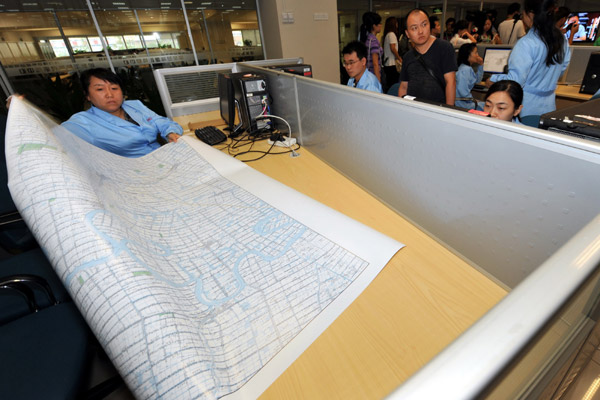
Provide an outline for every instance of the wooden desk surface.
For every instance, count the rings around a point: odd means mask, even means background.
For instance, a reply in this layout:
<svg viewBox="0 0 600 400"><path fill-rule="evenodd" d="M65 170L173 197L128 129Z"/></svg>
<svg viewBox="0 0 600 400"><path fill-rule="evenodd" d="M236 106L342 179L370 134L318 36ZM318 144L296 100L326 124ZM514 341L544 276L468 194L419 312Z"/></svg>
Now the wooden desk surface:
<svg viewBox="0 0 600 400"><path fill-rule="evenodd" d="M585 101L589 100L592 96L592 94L585 94L579 93L580 87L582 85L565 85L559 84L555 92L556 96L576 100Z"/></svg>
<svg viewBox="0 0 600 400"><path fill-rule="evenodd" d="M390 393L506 295L506 291L456 256L427 235L305 149L300 149L301 157L291 158L289 154L268 156L249 165L259 171L405 244L405 248L399 251L370 285L342 314L262 395L262 399L379 399ZM209 121L212 125L219 118L218 111L199 115L175 118L186 130L189 122Z"/></svg>

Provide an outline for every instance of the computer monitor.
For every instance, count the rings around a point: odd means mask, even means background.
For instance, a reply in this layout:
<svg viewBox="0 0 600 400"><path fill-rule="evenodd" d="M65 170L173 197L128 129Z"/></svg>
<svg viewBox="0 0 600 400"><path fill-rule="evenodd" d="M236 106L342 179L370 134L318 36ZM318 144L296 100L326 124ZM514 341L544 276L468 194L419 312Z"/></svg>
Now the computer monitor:
<svg viewBox="0 0 600 400"><path fill-rule="evenodd" d="M565 35L569 40L570 34L570 26L574 23L578 22L579 27L574 34L573 43L593 43L597 40L600 22L600 12L581 12L570 14L565 23L564 28L568 30Z"/></svg>
<svg viewBox="0 0 600 400"><path fill-rule="evenodd" d="M218 76L219 101L220 107L220 115L227 125L227 130L233 133L234 129L236 111L235 102L235 93L233 85L233 81L230 73L223 73Z"/></svg>
<svg viewBox="0 0 600 400"><path fill-rule="evenodd" d="M311 65L307 64L288 64L286 65L267 66L267 68L285 72L297 75L308 77L313 77L312 73L312 69Z"/></svg>
<svg viewBox="0 0 600 400"><path fill-rule="evenodd" d="M484 56L484 61L483 65L484 73L491 74L496 74L505 73L505 69L508 64L509 56L513 48L509 47L489 47L485 49Z"/></svg>
<svg viewBox="0 0 600 400"><path fill-rule="evenodd" d="M580 93L591 94L595 94L600 88L600 52L591 53L582 82L580 89Z"/></svg>

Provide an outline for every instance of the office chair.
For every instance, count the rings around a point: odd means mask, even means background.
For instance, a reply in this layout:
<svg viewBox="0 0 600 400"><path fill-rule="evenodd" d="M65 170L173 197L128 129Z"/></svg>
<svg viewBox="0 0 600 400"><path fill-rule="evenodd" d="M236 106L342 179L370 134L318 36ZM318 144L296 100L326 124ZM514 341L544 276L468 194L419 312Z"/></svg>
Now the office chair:
<svg viewBox="0 0 600 400"><path fill-rule="evenodd" d="M87 365L91 358L89 329L73 303L59 303L43 279L32 275L14 275L0 279L0 292L5 291L15 294L17 299L22 300L30 310L28 314L7 322L0 326L0 348L2 348L2 361L0 365L0 386L4 397L16 400L21 399L75 399L86 382L85 375L88 370ZM51 304L43 309L37 302L32 291L42 288Z"/></svg>
<svg viewBox="0 0 600 400"><path fill-rule="evenodd" d="M454 101L460 101L471 102L473 103L473 107L470 108L476 110L478 109L478 102L475 98L471 97L459 97L454 99L456 100Z"/></svg>
<svg viewBox="0 0 600 400"><path fill-rule="evenodd" d="M395 83L389 88L386 94L396 96L398 96L398 92L400 84L401 83Z"/></svg>
<svg viewBox="0 0 600 400"><path fill-rule="evenodd" d="M539 123L541 116L539 115L529 115L527 116L521 117L521 123L524 125L537 128L539 127Z"/></svg>
<svg viewBox="0 0 600 400"><path fill-rule="evenodd" d="M0 348L2 348L2 361L0 365L0 385L2 397L13 399L79 399L94 400L101 399L124 384L118 375L87 389L92 357L99 347L84 320L55 274L48 272L49 263L40 249L17 255L7 260L0 261L0 272L13 271L17 270L21 272L0 278L0 311L2 319L0 323ZM21 301L20 312L6 313L5 303L12 304ZM42 277L30 272L39 272Z"/></svg>
<svg viewBox="0 0 600 400"><path fill-rule="evenodd" d="M36 303L42 308L47 307L55 303L51 302L46 293L48 289L59 303L71 302L71 299L66 289L48 261L41 249L38 248L0 261L0 280L4 277L27 274L36 276L42 278L49 287L45 289L36 284L31 290ZM16 319L29 313L31 308L12 293L0 291L0 324Z"/></svg>

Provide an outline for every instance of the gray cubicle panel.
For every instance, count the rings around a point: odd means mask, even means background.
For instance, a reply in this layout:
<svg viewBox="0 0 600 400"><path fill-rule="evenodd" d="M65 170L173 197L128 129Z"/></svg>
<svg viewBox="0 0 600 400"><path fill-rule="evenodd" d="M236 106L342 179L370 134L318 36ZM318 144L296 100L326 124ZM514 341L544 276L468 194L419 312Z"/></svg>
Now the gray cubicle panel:
<svg viewBox="0 0 600 400"><path fill-rule="evenodd" d="M590 54L596 52L600 52L600 47L588 45L576 45L570 46L571 54L571 60L565 72L559 80L560 83L571 84L581 84L590 58Z"/></svg>
<svg viewBox="0 0 600 400"><path fill-rule="evenodd" d="M320 81L262 71L269 76L273 104L299 104L298 110L286 109L280 116L301 121L301 131L295 132L304 146L472 263L509 287L514 287L600 212L600 186L589 184L600 180L600 144L463 112L331 84ZM292 90L293 86L297 88L297 101Z"/></svg>

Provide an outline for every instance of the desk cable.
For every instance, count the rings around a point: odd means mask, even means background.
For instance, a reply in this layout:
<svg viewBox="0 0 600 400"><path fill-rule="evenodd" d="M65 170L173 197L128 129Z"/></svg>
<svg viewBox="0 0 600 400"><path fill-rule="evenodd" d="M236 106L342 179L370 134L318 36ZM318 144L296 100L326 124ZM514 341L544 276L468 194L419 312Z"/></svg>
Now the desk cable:
<svg viewBox="0 0 600 400"><path fill-rule="evenodd" d="M257 161L268 154L284 154L289 153L293 157L299 156L299 153L295 152L302 146L296 143L295 146L289 144L289 139L284 142L279 139L285 138L279 130L275 130L272 132L269 130L263 130L245 134L239 137L233 138L223 147L218 147L219 150L223 150L227 149L228 154L239 159L238 157L250 153L258 153L262 156L253 159L247 160L240 159L240 161L247 162ZM266 151L254 150L253 151L254 143L262 140L271 139L269 138L276 139ZM291 128L288 122L283 118L271 115L258 116L266 118L272 117L281 120L286 123L288 130L288 134L291 138ZM276 146L277 141L284 143L288 149L284 151L273 151ZM240 151L239 150L246 146L250 146L248 150Z"/></svg>

